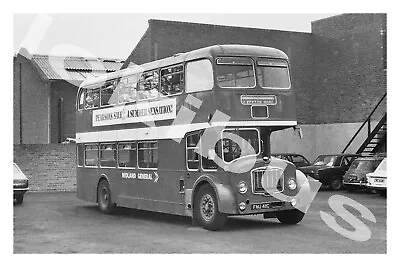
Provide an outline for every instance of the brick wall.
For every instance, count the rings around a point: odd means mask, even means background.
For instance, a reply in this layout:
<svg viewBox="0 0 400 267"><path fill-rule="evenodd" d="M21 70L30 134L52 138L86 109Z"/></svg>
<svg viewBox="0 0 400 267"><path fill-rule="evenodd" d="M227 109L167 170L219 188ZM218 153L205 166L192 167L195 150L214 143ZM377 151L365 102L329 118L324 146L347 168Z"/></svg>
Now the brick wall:
<svg viewBox="0 0 400 267"><path fill-rule="evenodd" d="M312 33L314 37L314 55L315 83L313 87L315 94L315 123L361 122L366 118L386 91L386 73L384 69L385 51L384 34L386 27L386 14L344 14L312 22ZM386 101L374 117L374 119L379 119L386 110Z"/></svg>
<svg viewBox="0 0 400 267"><path fill-rule="evenodd" d="M76 145L72 144L67 145L57 144L48 144L22 145L14 144L14 162L17 163L26 176L30 179L30 191L76 191Z"/></svg>

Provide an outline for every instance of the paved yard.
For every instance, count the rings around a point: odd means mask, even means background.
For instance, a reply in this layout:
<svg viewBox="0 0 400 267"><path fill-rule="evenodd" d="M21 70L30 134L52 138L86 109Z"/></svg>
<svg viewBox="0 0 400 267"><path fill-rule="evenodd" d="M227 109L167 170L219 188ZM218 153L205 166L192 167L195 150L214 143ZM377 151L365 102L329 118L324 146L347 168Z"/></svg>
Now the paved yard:
<svg viewBox="0 0 400 267"><path fill-rule="evenodd" d="M198 227L192 227L190 218L120 208L115 215L105 215L100 213L95 204L87 203L77 199L75 193L27 193L23 205L14 205L14 253L387 253L386 230L386 199L376 194L320 191L302 222L293 226L282 225L275 219L264 219L260 216L233 217L228 220L225 231L211 232ZM358 211L350 207L345 207L371 229L372 236L368 241L360 242L351 240L339 234L327 226L321 218L319 210L335 215L328 204L328 198L334 194L345 195L366 206L375 215L376 223L363 219ZM346 229L355 230L349 224L337 216L337 222Z"/></svg>

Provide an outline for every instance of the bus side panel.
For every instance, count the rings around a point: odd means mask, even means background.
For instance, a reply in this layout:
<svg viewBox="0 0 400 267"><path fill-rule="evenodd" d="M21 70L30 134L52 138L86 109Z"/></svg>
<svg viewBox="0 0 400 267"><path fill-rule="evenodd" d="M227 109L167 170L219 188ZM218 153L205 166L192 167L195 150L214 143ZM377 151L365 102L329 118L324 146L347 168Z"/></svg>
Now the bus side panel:
<svg viewBox="0 0 400 267"><path fill-rule="evenodd" d="M97 169L93 168L77 167L77 197L80 199L90 202L97 202L97 186L99 179L99 175Z"/></svg>

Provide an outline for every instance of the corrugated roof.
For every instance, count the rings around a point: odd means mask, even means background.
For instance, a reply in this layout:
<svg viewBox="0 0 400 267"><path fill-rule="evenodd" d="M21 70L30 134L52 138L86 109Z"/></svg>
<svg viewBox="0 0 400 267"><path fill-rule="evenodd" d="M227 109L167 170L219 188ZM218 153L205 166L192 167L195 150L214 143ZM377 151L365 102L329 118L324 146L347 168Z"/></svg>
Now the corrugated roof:
<svg viewBox="0 0 400 267"><path fill-rule="evenodd" d="M53 56L43 55L32 55L32 61L39 69L48 80L73 80L82 81L87 78L101 75L106 73L115 71L120 69L124 62L123 60L114 59L96 58L72 57Z"/></svg>

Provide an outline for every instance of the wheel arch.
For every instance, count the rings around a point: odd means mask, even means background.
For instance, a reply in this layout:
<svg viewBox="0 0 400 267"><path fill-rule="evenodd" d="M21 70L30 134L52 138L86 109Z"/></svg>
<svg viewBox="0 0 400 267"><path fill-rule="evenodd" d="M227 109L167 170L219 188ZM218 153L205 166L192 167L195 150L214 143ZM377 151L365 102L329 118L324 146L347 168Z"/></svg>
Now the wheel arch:
<svg viewBox="0 0 400 267"><path fill-rule="evenodd" d="M191 199L192 206L194 207L195 200L200 188L206 184L210 185L213 189L216 195L218 203L218 208L221 213L230 214L237 214L236 204L235 200L234 195L230 186L222 184L216 181L214 177L207 175L201 175L195 182L193 186L193 191Z"/></svg>

